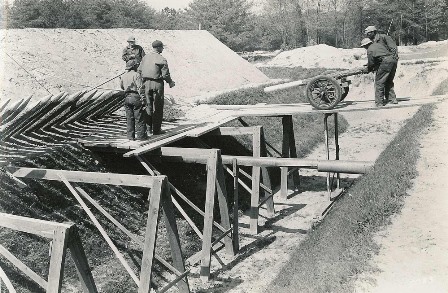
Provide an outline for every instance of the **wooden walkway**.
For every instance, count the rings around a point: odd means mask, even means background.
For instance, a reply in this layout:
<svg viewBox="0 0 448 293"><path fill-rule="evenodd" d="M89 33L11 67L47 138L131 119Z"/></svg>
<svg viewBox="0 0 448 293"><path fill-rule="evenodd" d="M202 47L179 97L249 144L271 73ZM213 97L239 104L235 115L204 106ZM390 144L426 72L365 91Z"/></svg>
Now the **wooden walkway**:
<svg viewBox="0 0 448 293"><path fill-rule="evenodd" d="M175 123L163 123L162 127L165 132L164 134L150 137L147 141L130 141L125 138L125 132L121 131L121 136L117 136L118 132L98 138L91 136L79 139L78 142L87 147L103 148L108 150L113 149L118 152L125 152L126 157L136 156L170 144L181 139L188 137L197 137L214 130L227 123L242 117L257 116L280 116L316 113L324 114L341 113L355 111L368 111L389 110L406 107L413 107L437 102L448 97L448 95L434 96L415 99L399 99L399 104L389 104L380 108L375 107L373 101L344 101L334 109L330 110L317 110L307 103L285 104L267 104L245 105L201 105L197 107L197 113L205 113L196 120L185 120ZM114 126L125 130L125 119L123 118L120 125Z"/></svg>

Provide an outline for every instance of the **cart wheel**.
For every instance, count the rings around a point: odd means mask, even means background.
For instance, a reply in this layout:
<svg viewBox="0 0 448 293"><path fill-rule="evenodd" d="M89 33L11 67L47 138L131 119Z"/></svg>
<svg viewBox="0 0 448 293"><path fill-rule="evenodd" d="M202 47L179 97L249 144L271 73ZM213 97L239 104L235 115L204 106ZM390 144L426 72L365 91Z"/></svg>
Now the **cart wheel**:
<svg viewBox="0 0 448 293"><path fill-rule="evenodd" d="M349 92L349 86L344 87L342 89L343 93L342 93L340 101L343 101L345 99Z"/></svg>
<svg viewBox="0 0 448 293"><path fill-rule="evenodd" d="M341 99L342 91L341 87L337 81L334 78L326 76L317 76L310 81L307 85L306 90L306 94L309 101L311 105L317 109L322 110L327 110L332 109L338 104Z"/></svg>

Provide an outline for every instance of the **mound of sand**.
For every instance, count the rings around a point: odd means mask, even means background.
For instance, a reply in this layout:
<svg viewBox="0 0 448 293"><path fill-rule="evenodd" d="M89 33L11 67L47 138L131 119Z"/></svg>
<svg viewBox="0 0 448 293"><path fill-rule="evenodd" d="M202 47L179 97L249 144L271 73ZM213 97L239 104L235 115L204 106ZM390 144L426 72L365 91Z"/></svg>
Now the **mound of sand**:
<svg viewBox="0 0 448 293"><path fill-rule="evenodd" d="M349 49L345 49L337 48L323 44L299 48L293 50L282 52L269 62L262 66L283 67L296 67L300 66L306 68L345 68L349 69L361 66L365 64L366 54L365 49L361 48Z"/></svg>
<svg viewBox="0 0 448 293"><path fill-rule="evenodd" d="M101 30L37 29L15 29L13 30L0 30L0 45L1 99L19 100L30 95L37 99L49 94L43 87L45 87L53 94L63 91L74 92L96 86L125 71L125 62L121 59L122 49L127 45L126 40L131 35L135 36L138 42L148 53L151 49L150 44L156 39L162 40L166 45L163 54L168 60L172 76L176 83L176 87L166 90L166 94L173 96L175 100L189 102L200 100L214 93L267 82L269 80L264 74L219 41L206 31L167 31L120 29ZM104 89L118 89L119 82L115 79L100 88Z"/></svg>

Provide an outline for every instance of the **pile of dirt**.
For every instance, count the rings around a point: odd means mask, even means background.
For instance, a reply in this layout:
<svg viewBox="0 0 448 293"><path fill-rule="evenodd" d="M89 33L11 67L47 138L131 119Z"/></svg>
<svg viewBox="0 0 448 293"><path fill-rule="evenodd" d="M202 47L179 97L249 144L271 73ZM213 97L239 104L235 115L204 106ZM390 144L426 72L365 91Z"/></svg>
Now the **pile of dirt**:
<svg viewBox="0 0 448 293"><path fill-rule="evenodd" d="M260 64L256 66L279 67L290 67L317 68L332 68L349 69L362 66L367 63L367 59L366 50L362 48L345 49L337 48L323 44L313 46L305 47L282 52L270 61L264 64ZM415 46L399 46L398 49L400 55L400 59L411 59L448 56L448 40L444 41L436 42L432 41ZM415 56L416 53L425 55L419 56ZM427 53L433 53L433 56Z"/></svg>
<svg viewBox="0 0 448 293"><path fill-rule="evenodd" d="M125 64L121 57L123 48L127 45L126 40L132 34L147 53L151 50L151 43L158 38L166 45L163 55L167 58L172 76L176 83L176 87L166 90L166 94L171 96L177 101L189 103L204 99L214 93L267 82L269 78L206 31L166 31L127 29L100 29L79 30L59 29L16 29L12 30L0 30L0 44L1 99L17 100L33 95L33 99L39 99L51 93L72 92L89 89L125 71ZM119 89L117 78L101 87L103 89Z"/></svg>
<svg viewBox="0 0 448 293"><path fill-rule="evenodd" d="M329 68L352 68L362 66L366 62L360 59L366 59L366 54L365 49L361 48L351 49L342 49L323 44L312 46L304 47L282 52L269 62L262 66L277 67L295 67L300 66L306 68L314 68L318 67Z"/></svg>

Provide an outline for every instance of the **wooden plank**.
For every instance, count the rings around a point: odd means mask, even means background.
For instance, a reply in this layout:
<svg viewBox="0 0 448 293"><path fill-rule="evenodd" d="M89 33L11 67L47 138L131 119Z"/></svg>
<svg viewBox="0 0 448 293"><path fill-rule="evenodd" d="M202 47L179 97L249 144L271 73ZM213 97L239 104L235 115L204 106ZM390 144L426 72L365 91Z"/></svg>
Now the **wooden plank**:
<svg viewBox="0 0 448 293"><path fill-rule="evenodd" d="M166 183L162 189L162 197L161 201L163 212L163 217L166 224L167 235L170 245L171 255L173 262L174 266L179 272L184 273L185 271L185 267L178 231L172 203L171 198L172 198L171 194L170 189ZM188 293L190 292L187 278L181 278L177 284L179 291L183 293Z"/></svg>
<svg viewBox="0 0 448 293"><path fill-rule="evenodd" d="M89 172L77 171L70 171L50 169L27 168L5 167L6 170L16 177L23 178L50 180L61 181L60 174L70 182L92 183L101 184L106 184L122 186L135 186L151 188L155 179L153 176L110 173Z"/></svg>
<svg viewBox="0 0 448 293"><path fill-rule="evenodd" d="M133 233L127 229L105 210L92 198L80 187L75 184L74 183L74 187L77 192L78 192L85 198L96 208L108 219L124 233L129 237L135 242L143 248L144 244L143 240L138 236ZM160 262L166 267L176 274L180 274L180 272L172 266L159 256L155 255L155 258Z"/></svg>
<svg viewBox="0 0 448 293"><path fill-rule="evenodd" d="M231 230L230 220L229 213L227 197L227 193L225 180L223 166L221 156L221 152L222 151L218 150L217 161L217 173L216 177L217 194L220 212L221 219L221 223L222 227L226 230L225 232ZM233 247L233 243L231 235L225 235L224 242L226 247L226 251L228 255L233 256L235 255Z"/></svg>
<svg viewBox="0 0 448 293"><path fill-rule="evenodd" d="M4 257L9 261L21 271L32 280L37 283L40 287L45 288L47 288L47 281L46 281L41 277L33 271L26 265L18 259L12 254L3 246L0 243L0 254Z"/></svg>
<svg viewBox="0 0 448 293"><path fill-rule="evenodd" d="M2 118L2 123L8 123L9 121L13 121L26 107L31 99L31 95L29 98L21 101L22 102L18 104L16 108L15 106L12 111L6 117Z"/></svg>
<svg viewBox="0 0 448 293"><path fill-rule="evenodd" d="M79 235L77 231L76 226L73 226L70 230L68 248L70 249L71 255L76 267L78 276L80 280L83 292L94 293L98 292L91 270L89 266L85 252Z"/></svg>
<svg viewBox="0 0 448 293"><path fill-rule="evenodd" d="M263 166L261 169L261 178L260 187L263 187L263 198L266 199L267 197L266 203L266 207L268 214L268 216L273 217L275 214L274 204L273 197L271 197L272 193L272 189L270 177L267 167ZM254 136L256 137L255 143L259 144L259 152L257 153L258 157L266 157L267 155L266 146L264 137L263 126L259 126L255 128ZM269 188L270 192L267 191Z"/></svg>
<svg viewBox="0 0 448 293"><path fill-rule="evenodd" d="M202 233L201 233L196 225L193 221L188 215L185 211L180 205L174 197L171 197L172 201L174 205L178 210L190 226L193 229L200 239L204 238L203 237ZM153 176L158 176L163 175L151 165L148 160L141 156L137 156L137 158L145 169ZM174 192L178 194L181 194L185 197L178 189L168 181L169 188Z"/></svg>
<svg viewBox="0 0 448 293"><path fill-rule="evenodd" d="M7 99L0 107L0 114L4 113L2 112L4 111L11 100L12 99Z"/></svg>
<svg viewBox="0 0 448 293"><path fill-rule="evenodd" d="M233 136L242 135L252 135L254 131L255 128L253 127L219 127L219 128L212 131L206 134L207 135L229 135Z"/></svg>
<svg viewBox="0 0 448 293"><path fill-rule="evenodd" d="M232 231L233 237L232 236L234 251L236 254L239 250L239 187L238 183L239 175L239 169L237 159L234 159L232 163L232 167L233 173L232 171L233 181L233 192L234 196L233 203L233 233Z"/></svg>
<svg viewBox="0 0 448 293"><path fill-rule="evenodd" d="M74 188L63 175L62 173L58 173L61 180L66 186L74 196L78 202L87 214L104 239L107 243L123 266L134 281L138 285L139 281L137 277L123 256L110 238L107 233L90 210Z"/></svg>
<svg viewBox="0 0 448 293"><path fill-rule="evenodd" d="M57 227L54 231L54 235L51 246L51 254L46 292L51 293L60 293L63 279L64 267L66 254L67 242L69 234L69 229L62 227Z"/></svg>
<svg viewBox="0 0 448 293"><path fill-rule="evenodd" d="M149 206L148 215L145 233L145 238L143 251L143 255L141 264L141 268L138 293L149 293L152 276L152 269L154 258L155 252L155 248L157 236L158 224L158 219L160 208L160 203L164 185L166 185L166 177L159 177L154 183L154 187L150 190L149 199Z"/></svg>
<svg viewBox="0 0 448 293"><path fill-rule="evenodd" d="M3 283L5 284L5 286L9 293L16 293L16 291L13 286L10 280L6 274L0 266L0 291L1 293L2 284L1 286L2 282L1 282L3 279Z"/></svg>
<svg viewBox="0 0 448 293"><path fill-rule="evenodd" d="M47 238L53 238L53 231L59 227L65 228L66 229L70 228L71 224L58 223L42 220L25 217L18 216L4 213L0 213L0 226L18 231L32 234Z"/></svg>
<svg viewBox="0 0 448 293"><path fill-rule="evenodd" d="M204 220L203 237L201 254L200 277L203 282L208 282L210 275L210 271L211 257L213 226L213 220L214 200L215 200L217 185L216 187L217 173L217 167L219 152L219 150L214 149L210 150L209 157L207 165L207 175L206 192L205 211Z"/></svg>
<svg viewBox="0 0 448 293"><path fill-rule="evenodd" d="M197 125L193 125L191 126L186 128L185 131L187 132L179 133L174 135L152 143L150 143L144 146L129 152L126 153L122 156L126 157L129 157L143 154L158 148L167 144L172 143L186 137L189 129L193 129Z"/></svg>

